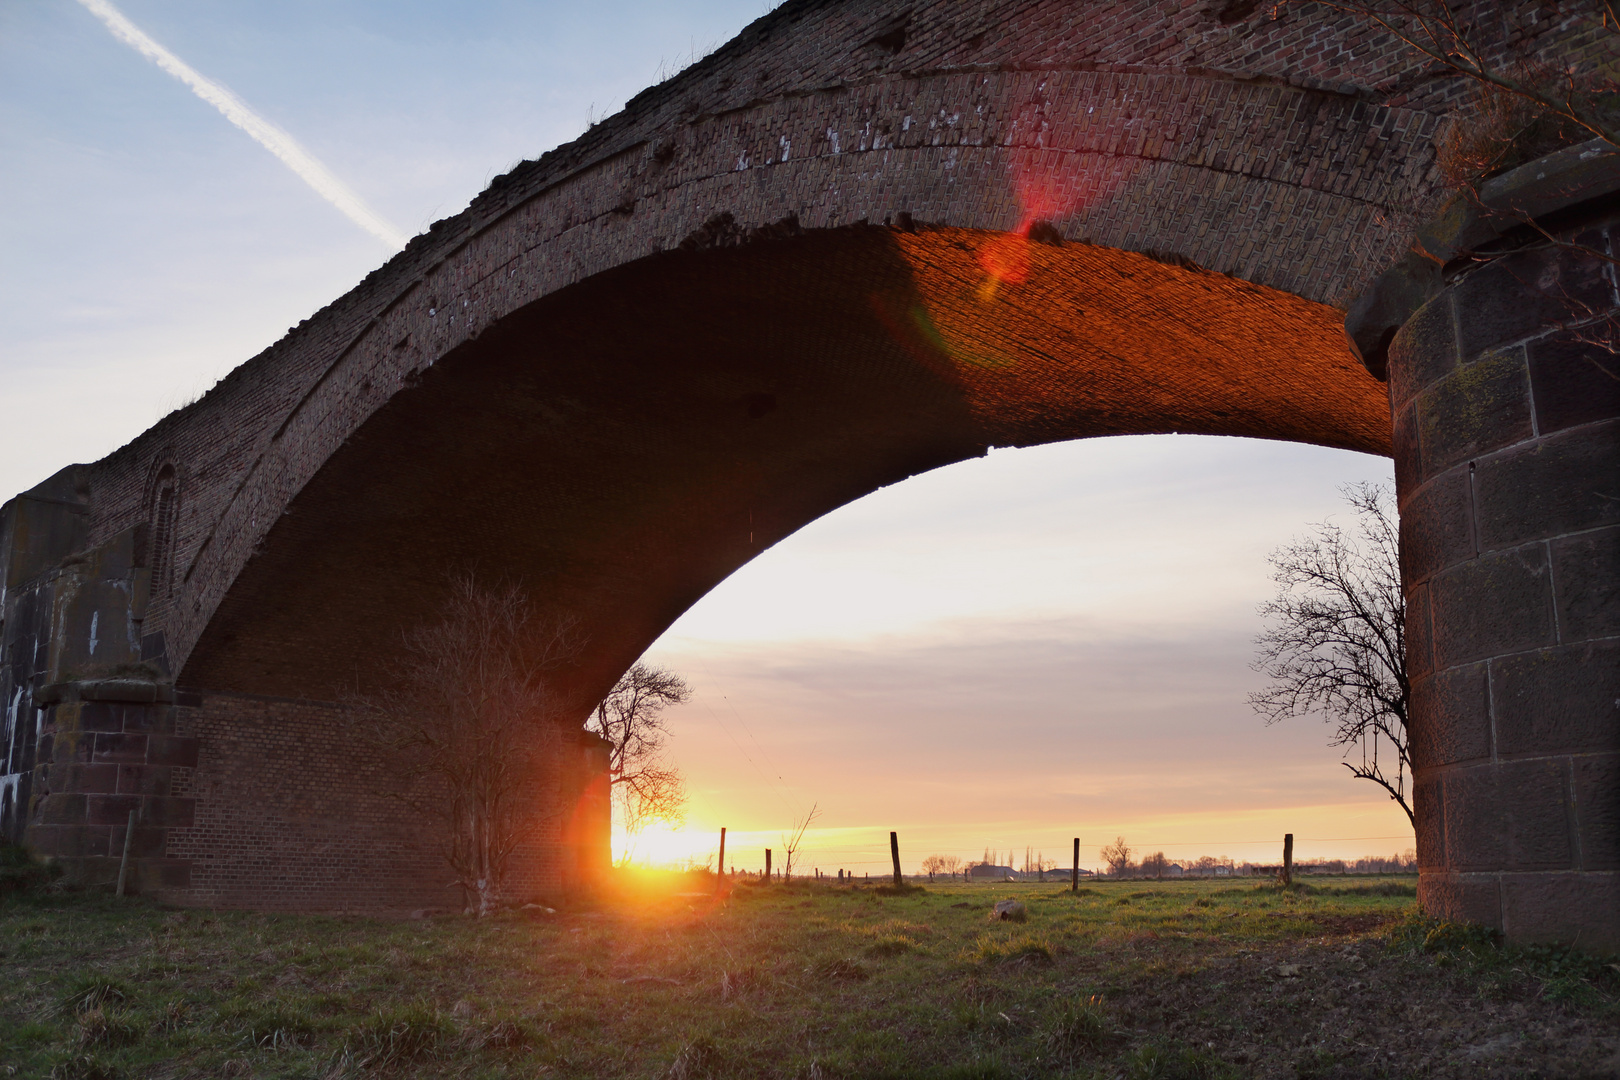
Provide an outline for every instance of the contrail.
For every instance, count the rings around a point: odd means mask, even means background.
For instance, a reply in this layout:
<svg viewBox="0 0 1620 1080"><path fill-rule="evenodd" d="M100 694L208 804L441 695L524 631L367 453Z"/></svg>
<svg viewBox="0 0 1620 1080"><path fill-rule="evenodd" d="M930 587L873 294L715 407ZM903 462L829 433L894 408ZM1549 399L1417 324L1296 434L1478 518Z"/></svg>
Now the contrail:
<svg viewBox="0 0 1620 1080"><path fill-rule="evenodd" d="M106 25L112 34L176 78L276 156L312 188L356 224L396 250L405 248L408 239L399 229L380 216L287 133L255 113L225 86L206 78L138 28L107 0L78 0L82 5Z"/></svg>

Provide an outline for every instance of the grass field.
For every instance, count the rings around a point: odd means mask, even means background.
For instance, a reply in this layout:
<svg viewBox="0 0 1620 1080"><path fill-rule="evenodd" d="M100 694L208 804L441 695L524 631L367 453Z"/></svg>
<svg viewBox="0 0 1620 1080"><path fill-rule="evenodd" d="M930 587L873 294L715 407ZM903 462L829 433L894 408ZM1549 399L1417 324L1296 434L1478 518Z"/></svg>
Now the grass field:
<svg viewBox="0 0 1620 1080"><path fill-rule="evenodd" d="M1319 878L1297 893L1232 881L1094 883L1074 895L1058 884L940 885L895 896L869 886L743 884L718 902L706 877L640 875L616 882L615 899L587 912L394 920L167 910L148 903L81 894L12 896L0 903L0 1074L34 1077L819 1077L1202 1077L1609 1076L1620 1073L1620 972L1606 962L1555 949L1503 950L1475 931L1425 923L1414 914L1413 879ZM995 900L1023 900L1026 922L991 922Z"/></svg>

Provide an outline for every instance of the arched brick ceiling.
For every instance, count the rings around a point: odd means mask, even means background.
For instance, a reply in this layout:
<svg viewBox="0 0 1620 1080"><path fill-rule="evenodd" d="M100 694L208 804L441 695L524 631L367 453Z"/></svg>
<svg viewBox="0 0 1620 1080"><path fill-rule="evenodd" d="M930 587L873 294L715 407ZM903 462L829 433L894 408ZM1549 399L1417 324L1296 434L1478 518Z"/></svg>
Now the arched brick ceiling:
<svg viewBox="0 0 1620 1080"><path fill-rule="evenodd" d="M587 645L573 683L583 699L599 692L679 614L734 569L809 521L876 488L999 445L1025 445L1102 435L1172 431L1282 438L1387 454L1389 437L1385 389L1346 354L1337 311L1228 276L1090 244L1038 244L1016 234L946 228L848 227L648 258L577 284L507 317L439 361L363 423L292 501L237 579L187 663L182 678L189 686L327 699L374 675L404 626L431 616L448 568L516 578L579 619Z"/></svg>

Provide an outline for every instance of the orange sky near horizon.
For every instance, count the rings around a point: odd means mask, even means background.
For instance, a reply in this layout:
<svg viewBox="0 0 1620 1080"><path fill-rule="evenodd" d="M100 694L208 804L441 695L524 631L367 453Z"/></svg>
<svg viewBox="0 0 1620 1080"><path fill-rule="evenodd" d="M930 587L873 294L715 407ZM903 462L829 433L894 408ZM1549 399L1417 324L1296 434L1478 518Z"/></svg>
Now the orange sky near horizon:
<svg viewBox="0 0 1620 1080"><path fill-rule="evenodd" d="M1037 850L1066 867L1078 835L1082 866L1097 866L1099 846L1121 835L1141 853L1162 849L1173 862L1208 855L1278 862L1284 832L1296 834L1296 858L1392 855L1414 847L1407 817L1377 786L1350 776L1314 717L1267 727L1244 701L1264 680L1249 667L1260 622L1254 608L1273 593L1265 554L1324 517L1345 514L1336 489L1347 481L1389 481L1389 461L1351 452L1246 439L1151 435L996 452L897 484L819 520L740 570L679 620L646 655L688 678L694 699L671 713L671 758L687 776L690 800L685 827L643 835L630 857L659 865L712 858L721 825L729 828L727 864L757 870L768 845L781 854L782 834L815 803L821 814L804 842L803 866L886 874L888 830L900 832L903 867L912 873L925 855Z"/></svg>

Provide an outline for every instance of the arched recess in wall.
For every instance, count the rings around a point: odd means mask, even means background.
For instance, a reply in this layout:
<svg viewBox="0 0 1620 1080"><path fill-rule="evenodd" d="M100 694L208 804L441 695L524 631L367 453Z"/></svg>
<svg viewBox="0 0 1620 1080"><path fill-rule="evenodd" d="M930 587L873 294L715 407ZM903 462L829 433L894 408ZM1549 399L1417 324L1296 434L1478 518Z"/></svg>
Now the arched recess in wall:
<svg viewBox="0 0 1620 1080"><path fill-rule="evenodd" d="M166 605L174 587L175 540L179 498L177 471L172 462L165 462L156 472L149 487L147 506L148 538L147 561L151 574L151 601L154 606Z"/></svg>

